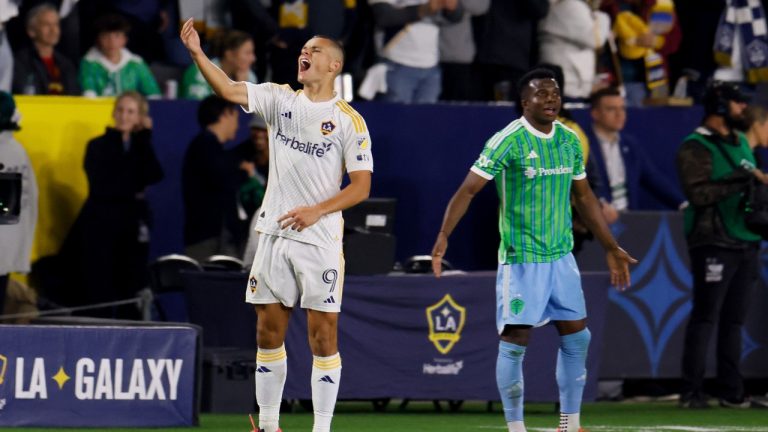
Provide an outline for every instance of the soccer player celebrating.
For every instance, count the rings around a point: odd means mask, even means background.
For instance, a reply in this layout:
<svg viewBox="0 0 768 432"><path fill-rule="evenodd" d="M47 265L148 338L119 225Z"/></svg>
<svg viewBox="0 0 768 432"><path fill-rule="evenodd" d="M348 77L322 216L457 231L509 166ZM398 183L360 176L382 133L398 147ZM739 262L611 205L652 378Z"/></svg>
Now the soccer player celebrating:
<svg viewBox="0 0 768 432"><path fill-rule="evenodd" d="M579 272L572 253L571 199L584 221L606 250L611 283L621 290L630 285L628 264L637 262L618 246L603 219L599 203L587 183L582 152L577 135L556 119L561 106L561 94L553 73L546 69L536 69L527 73L518 83L523 115L490 138L462 184L449 202L432 253L433 271L438 278L441 274L441 263L447 249L449 236L465 213L472 199L490 179L495 179L501 204L499 226L501 237L496 287L496 316L500 340L496 376L509 432L524 432L522 363L532 327L552 320L561 336L556 372L560 394L561 414L558 432L581 432L579 415L586 371L586 357L591 335L586 325L586 310Z"/></svg>
<svg viewBox="0 0 768 432"><path fill-rule="evenodd" d="M367 198L370 190L372 168L371 141L363 118L335 94L333 88L334 79L341 72L344 60L343 48L332 39L318 36L312 38L304 45L298 58L298 81L303 84L303 90L293 91L287 86L232 81L204 55L190 18L181 29L181 38L201 72L216 94L243 107L248 112L258 112L270 127L269 167L270 177L263 204L257 216L256 229L261 233L246 293L246 301L254 304L257 315L257 357L256 394L259 407L259 431L274 432L279 430L279 411L286 374L286 356L284 341L292 307L298 302L307 312L309 342L314 358L311 380L314 421L313 432L329 432L340 381L341 361L337 346L337 324L342 298L344 263L342 252L342 222L341 211ZM343 171L348 173L350 183L340 190Z"/></svg>

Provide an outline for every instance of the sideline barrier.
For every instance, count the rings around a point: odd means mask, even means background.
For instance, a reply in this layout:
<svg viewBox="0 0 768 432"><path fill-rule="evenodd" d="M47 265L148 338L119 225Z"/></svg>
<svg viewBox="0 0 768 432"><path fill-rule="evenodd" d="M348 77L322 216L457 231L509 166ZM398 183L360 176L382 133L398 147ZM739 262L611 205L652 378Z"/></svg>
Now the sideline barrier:
<svg viewBox="0 0 768 432"><path fill-rule="evenodd" d="M199 330L193 326L56 326L48 325L12 326L2 325L0 331L0 426L77 427L153 427L192 426L198 424L197 376L198 372L197 356L200 340ZM115 325L116 321L104 321L104 325Z"/></svg>
<svg viewBox="0 0 768 432"><path fill-rule="evenodd" d="M435 279L432 275L380 276L373 277L347 276L344 281L342 313L339 320L339 345L343 366L339 399L362 399L395 398L457 400L499 400L495 371L499 343L495 323L495 272L478 272ZM255 314L252 306L243 303L248 274L220 272L184 272L190 319L205 330L207 347L226 346L255 347ZM555 369L559 339L552 325L534 331L525 359L526 399L532 401L556 401L558 397ZM310 381L312 357L307 344L306 317L302 310L294 310L286 339L289 372L283 396L290 399L311 399ZM583 273L583 283L588 303L589 324L593 337L590 349L585 400L595 399L609 278L606 273Z"/></svg>

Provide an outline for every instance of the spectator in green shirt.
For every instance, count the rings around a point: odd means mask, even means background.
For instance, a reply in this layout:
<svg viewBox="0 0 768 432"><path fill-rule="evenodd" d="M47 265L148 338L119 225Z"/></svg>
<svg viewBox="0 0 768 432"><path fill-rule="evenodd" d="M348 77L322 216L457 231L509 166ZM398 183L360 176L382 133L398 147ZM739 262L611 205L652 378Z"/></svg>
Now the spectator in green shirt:
<svg viewBox="0 0 768 432"><path fill-rule="evenodd" d="M254 49L254 42L249 34L236 30L232 30L222 35L218 42L218 46L213 49L217 56L211 61L225 72L229 78L235 81L247 81L256 83L257 79L253 71L252 67L256 60ZM195 99L201 100L214 93L197 67L194 63L184 72L180 93L180 98Z"/></svg>
<svg viewBox="0 0 768 432"><path fill-rule="evenodd" d="M94 25L97 34L95 46L88 51L82 61L80 67L79 80L85 96L115 96L126 91L136 91L148 97L160 97L160 89L150 70L142 58L130 52L126 47L130 25L126 19L119 15L107 15L98 19Z"/></svg>

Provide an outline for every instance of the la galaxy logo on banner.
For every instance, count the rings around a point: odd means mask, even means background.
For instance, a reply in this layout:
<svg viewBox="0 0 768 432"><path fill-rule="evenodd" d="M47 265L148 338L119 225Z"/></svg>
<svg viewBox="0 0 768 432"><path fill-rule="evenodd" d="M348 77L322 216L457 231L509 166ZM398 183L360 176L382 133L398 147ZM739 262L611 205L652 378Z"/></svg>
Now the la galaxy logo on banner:
<svg viewBox="0 0 768 432"><path fill-rule="evenodd" d="M440 301L426 308L426 313L429 326L429 339L440 353L447 354L460 339L465 322L466 316L466 312L465 308L461 306L447 293Z"/></svg>
<svg viewBox="0 0 768 432"><path fill-rule="evenodd" d="M13 398L18 399L49 399L52 390L63 392L71 392L77 400L176 400L178 396L179 381L184 363L182 359L165 358L161 359L144 358L130 359L117 358L113 359L106 358L94 359L86 357L79 358L69 370L58 364L52 366L42 357L26 358L17 356L14 360L14 376ZM6 374L9 361L7 357L0 355L0 387L7 383ZM8 396L8 389L3 392Z"/></svg>

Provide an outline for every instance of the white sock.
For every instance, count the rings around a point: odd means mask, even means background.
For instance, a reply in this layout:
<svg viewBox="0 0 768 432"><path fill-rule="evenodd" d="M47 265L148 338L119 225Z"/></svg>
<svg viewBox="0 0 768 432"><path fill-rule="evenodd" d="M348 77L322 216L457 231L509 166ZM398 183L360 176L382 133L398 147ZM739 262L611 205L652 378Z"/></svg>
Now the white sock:
<svg viewBox="0 0 768 432"><path fill-rule="evenodd" d="M287 373L287 357L284 345L276 349L265 349L259 348L257 354L257 368L255 376L256 397L259 408L259 428L267 432L276 432L279 427L279 416L283 390Z"/></svg>
<svg viewBox="0 0 768 432"><path fill-rule="evenodd" d="M513 421L507 423L508 428L508 432L527 432L523 421Z"/></svg>
<svg viewBox="0 0 768 432"><path fill-rule="evenodd" d="M311 378L312 399L314 410L314 423L312 432L329 432L337 397L341 373L341 359L338 353L331 356L323 357L314 356Z"/></svg>
<svg viewBox="0 0 768 432"><path fill-rule="evenodd" d="M570 413L572 414L561 413L560 415L559 432L578 432L580 428L580 413Z"/></svg>

